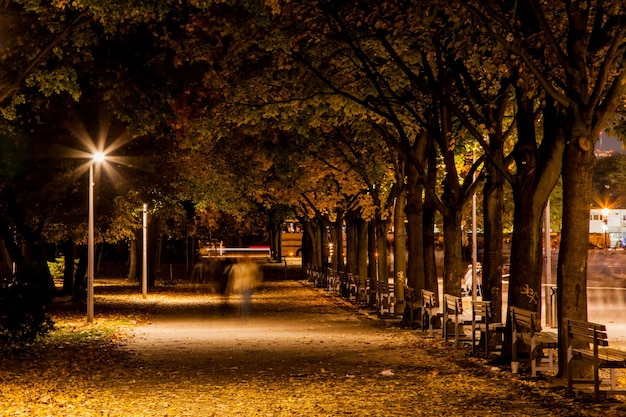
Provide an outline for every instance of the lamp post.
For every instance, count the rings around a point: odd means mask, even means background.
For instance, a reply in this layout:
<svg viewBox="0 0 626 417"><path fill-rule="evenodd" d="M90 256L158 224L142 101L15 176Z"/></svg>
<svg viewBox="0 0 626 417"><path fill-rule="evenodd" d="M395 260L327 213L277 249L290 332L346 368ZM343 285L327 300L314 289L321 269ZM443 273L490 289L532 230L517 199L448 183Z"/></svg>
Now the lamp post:
<svg viewBox="0 0 626 417"><path fill-rule="evenodd" d="M105 156L102 152L98 152L92 155L92 161L89 166L89 199L88 235L88 266L87 289L87 319L88 323L92 323L94 318L94 286L95 264L94 235L94 187L93 168L94 164L104 161Z"/></svg>

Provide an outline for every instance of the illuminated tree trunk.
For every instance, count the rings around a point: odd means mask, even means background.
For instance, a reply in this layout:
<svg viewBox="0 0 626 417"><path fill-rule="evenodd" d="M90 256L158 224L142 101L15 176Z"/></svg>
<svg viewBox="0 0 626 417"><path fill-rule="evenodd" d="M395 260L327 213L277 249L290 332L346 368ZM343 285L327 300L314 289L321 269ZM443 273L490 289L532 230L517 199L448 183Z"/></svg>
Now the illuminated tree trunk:
<svg viewBox="0 0 626 417"><path fill-rule="evenodd" d="M396 204L394 208L394 279L396 306L394 312L400 312L404 311L404 286L406 283L406 277L407 263L406 256L405 217L406 195L403 187L396 200Z"/></svg>
<svg viewBox="0 0 626 417"><path fill-rule="evenodd" d="M345 269L347 273L358 274L357 262L358 240L359 239L357 221L358 223L358 214L352 211L348 211L345 216L346 232L346 262Z"/></svg>
<svg viewBox="0 0 626 417"><path fill-rule="evenodd" d="M563 201L562 232L557 273L557 311L558 323L562 323L565 318L577 320L587 320L587 269L589 218L589 203L592 199L592 178L595 161L594 150L597 137L594 127L581 123L582 117L572 116L569 140L566 147L562 172L563 186ZM566 346L563 326L559 326L559 348ZM566 360L559 355L559 370L565 370Z"/></svg>
<svg viewBox="0 0 626 417"><path fill-rule="evenodd" d="M407 218L407 247L409 255L407 266L407 281L409 286L415 289L419 293L421 290L426 288L425 271L424 245L423 222L423 187L419 180L419 174L417 170L414 166L410 165L407 170L407 201L405 210Z"/></svg>
<svg viewBox="0 0 626 417"><path fill-rule="evenodd" d="M137 283L140 282L141 271L140 270L140 265L139 259L141 259L141 246L138 241L140 238L140 232L138 229L134 234L134 238L130 240L129 259L129 270L127 278L129 282Z"/></svg>
<svg viewBox="0 0 626 417"><path fill-rule="evenodd" d="M368 273L368 235L368 229L369 231L368 223L361 219L357 223L358 246L357 249L357 273L359 276L361 288L366 288ZM360 294L361 300L359 301L364 301L366 296L365 291Z"/></svg>

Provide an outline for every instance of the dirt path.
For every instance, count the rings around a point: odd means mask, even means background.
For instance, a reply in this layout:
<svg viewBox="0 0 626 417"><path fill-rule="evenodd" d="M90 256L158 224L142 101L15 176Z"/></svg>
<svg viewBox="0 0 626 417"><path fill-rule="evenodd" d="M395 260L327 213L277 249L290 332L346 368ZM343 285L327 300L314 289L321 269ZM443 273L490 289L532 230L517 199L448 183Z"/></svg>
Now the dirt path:
<svg viewBox="0 0 626 417"><path fill-rule="evenodd" d="M183 321L179 314L156 317L151 324L134 328L135 336L125 347L135 353L141 368L170 375L169 389L160 391L167 397L175 386L210 387L188 405L202 415L300 415L307 416L366 415L391 416L436 415L446 408L452 415L507 415L524 416L543 415L568 416L581 415L580 405L563 396L565 390L553 389L543 382L528 382L515 379L508 373L468 357L465 349L456 350L435 340L422 338L420 333L385 324L344 301L302 282L274 281L266 283L253 299L253 310L247 321L238 317L238 299L215 301L206 311L196 310Z"/></svg>
<svg viewBox="0 0 626 417"><path fill-rule="evenodd" d="M212 294L206 286L182 284L160 289L144 300L122 288L98 288L96 292L97 317L134 315L142 318L117 343L77 345L66 343L27 358L0 361L0 415L57 416L430 416L445 414L456 416L611 416L626 415L621 403L590 404L585 397L569 397L560 383L550 387L551 380L531 380L526 376L513 377L510 373L468 356L466 349L445 345L438 339L425 338L419 330L408 330L381 321L374 316L305 282L293 280L269 280L255 293L248 319L239 317L239 300Z"/></svg>

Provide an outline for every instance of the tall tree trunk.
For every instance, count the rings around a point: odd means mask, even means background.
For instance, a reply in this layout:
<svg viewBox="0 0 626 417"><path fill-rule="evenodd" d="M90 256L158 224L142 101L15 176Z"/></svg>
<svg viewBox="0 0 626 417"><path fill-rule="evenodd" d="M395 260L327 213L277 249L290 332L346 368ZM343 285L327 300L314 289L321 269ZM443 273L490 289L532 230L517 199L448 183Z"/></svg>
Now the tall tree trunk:
<svg viewBox="0 0 626 417"><path fill-rule="evenodd" d="M457 296L461 296L461 290L460 281L462 274L461 270L462 260L461 236L462 232L461 228L462 210L452 204L449 208L448 213L444 218L444 257L443 280L443 290L444 294L449 294ZM436 293L438 293L438 288L436 288Z"/></svg>
<svg viewBox="0 0 626 417"><path fill-rule="evenodd" d="M336 261L335 270L345 271L344 250L344 235L343 231L344 219L344 214L342 210L337 210L336 219L333 225L334 230L336 239L334 243L335 243L335 263Z"/></svg>
<svg viewBox="0 0 626 417"><path fill-rule="evenodd" d="M138 241L138 237L139 231L135 231L134 235L135 237L130 241L129 258L129 269L127 279L130 282L136 283L140 282L140 264L139 259L141 259L141 248L142 244Z"/></svg>
<svg viewBox="0 0 626 417"><path fill-rule="evenodd" d="M63 242L64 264L63 283L62 294L72 294L73 289L74 285L75 265L75 244L74 240L70 238Z"/></svg>
<svg viewBox="0 0 626 417"><path fill-rule="evenodd" d="M283 223L282 219L275 219L274 216L270 216L268 228L271 259L275 261L282 261L282 223Z"/></svg>
<svg viewBox="0 0 626 417"><path fill-rule="evenodd" d="M407 280L408 286L415 289L419 293L422 289L426 288L424 248L423 217L423 187L419 180L419 174L417 170L412 164L407 167L407 182L406 186L407 198L405 210L407 221L407 247L409 256L407 266Z"/></svg>
<svg viewBox="0 0 626 417"><path fill-rule="evenodd" d="M543 262L541 243L542 239L541 229L543 222L542 212L553 188L560 176L564 143L562 132L558 127L559 118L555 104L549 97L544 107L544 138L540 146L535 132L533 102L527 98L526 91L516 88L518 111L517 115L518 139L514 153L517 170L513 187L514 209L514 227L511 244L510 270L508 304L539 312L541 304L541 281ZM510 355L510 332L507 331L502 357ZM506 326L510 328L508 321Z"/></svg>
<svg viewBox="0 0 626 417"><path fill-rule="evenodd" d="M87 295L87 283L88 253L88 249L87 245L81 245L80 250L79 261L75 273L72 297L72 301L76 303L82 304L86 303Z"/></svg>
<svg viewBox="0 0 626 417"><path fill-rule="evenodd" d="M378 280L387 283L389 279L389 264L388 259L389 255L388 240L389 220L376 219L376 245L378 265Z"/></svg>
<svg viewBox="0 0 626 417"><path fill-rule="evenodd" d="M368 273L368 254L369 242L368 238L369 234L369 223L360 218L357 224L358 245L357 252L357 273L359 276L361 288L366 288ZM359 301L365 301L366 294L363 291L360 295L362 299Z"/></svg>
<svg viewBox="0 0 626 417"><path fill-rule="evenodd" d="M148 259L147 284L148 288L154 288L156 280L157 273L160 267L160 257L162 242L160 217L156 213L149 217L148 228Z"/></svg>
<svg viewBox="0 0 626 417"><path fill-rule="evenodd" d="M436 204L432 197L425 193L423 204L422 225L424 270L425 288L438 288L438 276L436 257L435 215L437 211ZM437 181L437 156L432 141L429 141L426 153L426 159L428 166L428 170L425 180L428 188L435 190Z"/></svg>
<svg viewBox="0 0 626 417"><path fill-rule="evenodd" d="M496 321L502 321L502 273L503 227L502 214L504 210L503 196L504 192L504 183L503 176L491 163L487 162L486 167L488 172L486 181L483 188L484 243L484 253L482 261L482 273L483 299L491 302Z"/></svg>
<svg viewBox="0 0 626 417"><path fill-rule="evenodd" d="M514 192L515 211L514 216L514 229L512 237L510 273L508 303L510 305L537 312L541 312L541 282L543 262L542 251L542 210L541 201L544 197L537 195L536 199L524 192Z"/></svg>
<svg viewBox="0 0 626 417"><path fill-rule="evenodd" d="M578 320L587 320L587 269L589 218L589 206L592 196L591 180L595 164L594 148L596 137L595 132L590 127L579 122L582 118L572 117L568 143L566 147L562 172L563 188L563 202L562 231L557 272L557 315L559 325L566 318ZM566 346L562 324L559 328L559 348ZM559 367L561 371L565 369L566 361L559 354Z"/></svg>
<svg viewBox="0 0 626 417"><path fill-rule="evenodd" d="M358 274L357 262L358 240L359 239L357 222L359 221L357 212L352 211L348 211L345 216L346 230L346 264L345 269L347 273Z"/></svg>
<svg viewBox="0 0 626 417"><path fill-rule="evenodd" d="M318 218L316 224L318 228L319 239L319 249L321 256L321 261L323 267L327 268L331 266L330 261L329 239L329 235L327 226L328 222L325 218Z"/></svg>
<svg viewBox="0 0 626 417"><path fill-rule="evenodd" d="M406 251L405 222L405 209L407 197L403 186L397 198L394 210L394 280L396 305L394 309L395 312L404 312L404 286L406 283L406 272L407 268Z"/></svg>
<svg viewBox="0 0 626 417"><path fill-rule="evenodd" d="M378 280L378 268L377 245L376 220L370 220L367 224L367 228L368 236L367 240L368 248L368 262L367 277L370 278L370 282L374 285ZM369 300L368 299L369 303L373 303L376 300Z"/></svg>
<svg viewBox="0 0 626 417"><path fill-rule="evenodd" d="M306 259L308 263L321 268L323 265L321 249L322 246L320 229L317 223L312 221L305 221L302 223L303 229L303 259Z"/></svg>

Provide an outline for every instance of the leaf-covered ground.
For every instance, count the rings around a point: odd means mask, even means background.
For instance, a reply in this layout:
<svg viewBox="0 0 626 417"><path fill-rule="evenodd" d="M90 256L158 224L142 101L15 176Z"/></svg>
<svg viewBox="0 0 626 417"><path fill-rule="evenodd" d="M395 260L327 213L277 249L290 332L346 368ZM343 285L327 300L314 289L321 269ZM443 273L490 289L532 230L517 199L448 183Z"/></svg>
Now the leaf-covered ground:
<svg viewBox="0 0 626 417"><path fill-rule="evenodd" d="M269 277L254 295L248 319L240 316L241 299L216 295L210 285L180 282L170 286L159 286L143 299L137 289L121 279L98 279L96 289L96 322L87 326L84 313L61 299L51 312L60 329L22 354L0 357L0 415L7 416L432 416L445 414L455 416L626 416L626 405L613 399L594 406L588 393L566 393L563 381L548 377L533 379L526 375L514 376L507 370L470 356L468 349L427 337L421 331L404 329L393 322L381 321L374 315L305 282L294 280L274 280Z"/></svg>

